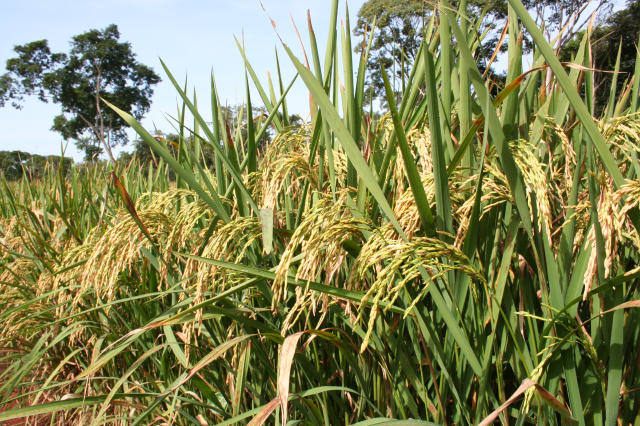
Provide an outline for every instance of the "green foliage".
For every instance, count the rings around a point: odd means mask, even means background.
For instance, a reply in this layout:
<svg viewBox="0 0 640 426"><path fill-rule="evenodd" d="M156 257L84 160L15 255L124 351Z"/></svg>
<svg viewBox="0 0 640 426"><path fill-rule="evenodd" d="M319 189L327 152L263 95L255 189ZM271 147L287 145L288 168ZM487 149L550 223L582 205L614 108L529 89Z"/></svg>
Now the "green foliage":
<svg viewBox="0 0 640 426"><path fill-rule="evenodd" d="M225 127L234 135L234 139L240 142L246 152L249 130L246 118L246 108L242 105L229 107L220 107L221 118ZM120 159L131 159L134 154L143 166L158 166L158 160L149 145L141 139L135 139L133 153L121 153ZM160 131L155 131L155 137L162 142L173 155L177 155L180 142L184 143L187 150L195 150L195 139L193 135L183 137L175 133L165 134ZM215 151L209 144L200 147L201 153L200 159L207 168L215 168ZM259 150L263 152L273 137L273 132L270 128L259 136L256 142ZM267 115L264 108L253 108L252 116L254 129L259 127L265 120ZM290 114L287 121L289 126L299 126L303 124L302 119L296 114Z"/></svg>
<svg viewBox="0 0 640 426"><path fill-rule="evenodd" d="M233 126L211 80L211 111L203 111L164 66L183 103L176 118L175 137L152 136L131 114L109 104L135 131L152 152L155 167L145 167L135 155L109 166L99 161L73 168L65 175L48 171L37 181L0 182L0 418L50 424L252 424L301 422L307 424L634 424L640 421L638 350L640 343L640 193L638 85L613 97L602 116L592 115L594 72L589 61L590 38L586 35L572 61L582 66L565 67L521 1L509 0L509 39L526 30L533 44L533 68L524 73L524 46L510 43L504 89L494 96L474 57L464 22L444 0L442 16L422 42L401 93L394 93L386 73L382 71L389 113L372 117L363 110L366 57L354 68L349 29L338 33L336 0L333 4L325 59L322 63L312 26L309 35L313 72L284 44L285 53L311 94L311 122L288 127L287 86L265 90L246 59L247 69L267 111L263 120L238 112ZM266 132L274 137L259 150L256 143ZM442 42L441 34L451 34L459 43ZM254 107L247 90L247 111Z"/></svg>
<svg viewBox="0 0 640 426"><path fill-rule="evenodd" d="M137 61L130 43L119 41L120 34L116 25L111 25L101 30L92 30L72 37L70 53L52 53L45 39L13 47L18 56L8 60L6 66L8 72L0 77L0 107L9 102L17 108L25 96L34 95L44 102L52 102L60 105L62 113L54 118L52 129L60 133L64 139L75 139L79 148L84 151L88 160L101 151L101 145L110 147L127 142L124 121L109 109L104 109L100 98L113 102L139 119L149 110L154 85L161 80L150 68Z"/></svg>
<svg viewBox="0 0 640 426"><path fill-rule="evenodd" d="M628 0L625 8L612 14L593 29L590 36L592 41L591 48L593 67L600 70L594 74L595 98L595 111L599 116L603 112L609 100L613 76L612 72L616 66L618 49L621 49L619 72L616 83L615 92L619 94L626 89L635 70L637 53L637 45L640 35L640 0ZM577 53L580 43L585 33L580 31L560 52L560 59L567 62Z"/></svg>
<svg viewBox="0 0 640 426"><path fill-rule="evenodd" d="M363 37L373 31L374 37L367 63L368 74L366 96L375 98L384 99L385 90L380 69L381 64L386 72L392 76L395 93L402 91L414 62L416 54L436 8L433 3L420 0L368 0L360 8L354 34ZM464 2L452 1L450 6L458 10L461 2L466 5L464 15L474 24L469 27L471 32L468 36L480 71L484 72L489 65L489 60L497 46L500 32L504 26L507 13L507 0L469 0ZM579 18L574 22L571 18L575 15L580 15L584 4L582 0L526 0L522 2L527 8L536 12L538 21L551 31L556 31L566 26L566 32L572 34L575 26L582 22ZM610 0L600 0L597 5L601 12L605 11L610 4ZM490 70L489 75L492 80L502 81L504 77ZM525 50L529 51L531 47L530 40L525 39ZM364 45L358 44L355 50L361 52ZM375 19L375 28L372 27ZM463 25L469 25L463 21Z"/></svg>
<svg viewBox="0 0 640 426"><path fill-rule="evenodd" d="M20 151L0 151L0 171L7 181L15 181L25 177L32 179L37 179L43 176L51 168L55 171L60 167L61 161L60 156L42 156ZM73 159L65 157L62 161L62 167L61 174L66 175L73 163Z"/></svg>

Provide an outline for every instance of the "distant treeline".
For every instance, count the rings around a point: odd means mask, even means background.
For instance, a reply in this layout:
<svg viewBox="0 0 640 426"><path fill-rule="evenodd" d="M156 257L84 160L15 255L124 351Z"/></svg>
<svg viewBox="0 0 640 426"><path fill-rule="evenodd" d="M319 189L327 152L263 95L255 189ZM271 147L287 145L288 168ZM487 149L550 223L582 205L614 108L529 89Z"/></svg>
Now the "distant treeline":
<svg viewBox="0 0 640 426"><path fill-rule="evenodd" d="M0 170L6 179L12 181L20 179L24 174L30 178L36 178L41 177L47 167L52 167L57 170L62 163L64 174L74 163L74 159L66 157L61 161L61 156L51 155L45 156L19 151L0 151Z"/></svg>
<svg viewBox="0 0 640 426"><path fill-rule="evenodd" d="M41 177L46 167L52 167L57 170L60 163L60 156L53 155L45 156L19 151L0 151L0 172L7 180L14 181L25 175L31 179ZM125 165L135 159L140 167L146 168L151 167L157 167L161 158L154 154L148 144L141 140L135 140L133 146L133 150L121 152L115 162ZM247 150L246 142L248 129L238 121L240 107L224 107L229 117L228 126L233 129L240 128L240 141L236 140L236 149ZM181 135L173 134L160 134L154 137L173 155L177 157L181 139ZM209 168L215 168L215 151L209 144L202 142L199 152L204 165ZM261 134L260 138L256 142L259 152L271 141L273 134L270 130ZM303 120L297 114L293 114L288 117L287 123L292 126L298 126L303 124ZM74 165L81 167L108 160L101 158L89 158ZM193 137L189 136L182 139L184 148L192 151ZM64 174L75 163L72 158L64 157ZM262 126L261 117L254 120L255 128ZM256 107L255 115L259 117L263 110ZM171 171L168 176L171 180L175 177Z"/></svg>

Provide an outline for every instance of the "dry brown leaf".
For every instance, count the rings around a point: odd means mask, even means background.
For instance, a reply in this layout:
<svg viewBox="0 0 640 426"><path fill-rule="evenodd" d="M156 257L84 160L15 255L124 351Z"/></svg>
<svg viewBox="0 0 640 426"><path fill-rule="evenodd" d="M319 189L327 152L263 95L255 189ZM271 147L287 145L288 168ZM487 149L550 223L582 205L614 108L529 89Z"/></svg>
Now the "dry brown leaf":
<svg viewBox="0 0 640 426"><path fill-rule="evenodd" d="M492 423L497 419L501 412L505 410L509 406L521 395L528 389L533 386L535 386L535 382L529 379L525 379L519 387L508 400L486 417L478 426L486 426Z"/></svg>
<svg viewBox="0 0 640 426"><path fill-rule="evenodd" d="M280 399L282 426L285 426L287 421L287 412L289 391L290 373L294 355L295 355L297 344L303 332L300 332L287 336L284 341L281 348L280 353L278 369L278 394Z"/></svg>
<svg viewBox="0 0 640 426"><path fill-rule="evenodd" d="M280 398L276 397L266 405L263 408L251 421L247 426L262 426L271 414L280 404Z"/></svg>
<svg viewBox="0 0 640 426"><path fill-rule="evenodd" d="M504 403L483 420L479 425L484 426L488 425L494 422L502 412L531 387L535 387L538 394L555 410L559 412L564 416L569 418L573 417L571 413L565 405L544 388L535 382L527 378L522 383L506 402Z"/></svg>

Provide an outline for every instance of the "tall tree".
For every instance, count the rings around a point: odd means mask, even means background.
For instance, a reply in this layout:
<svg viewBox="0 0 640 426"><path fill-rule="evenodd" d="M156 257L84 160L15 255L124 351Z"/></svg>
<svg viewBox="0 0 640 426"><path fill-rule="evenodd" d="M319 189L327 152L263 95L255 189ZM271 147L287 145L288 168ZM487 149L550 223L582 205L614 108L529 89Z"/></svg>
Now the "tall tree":
<svg viewBox="0 0 640 426"><path fill-rule="evenodd" d="M613 77L612 72L603 72L614 70L617 59L618 50L621 44L620 57L620 74L617 79L616 93L620 94L633 75L637 56L637 45L640 35L640 0L627 0L627 7L611 15L597 26L593 30L591 37L593 68L604 71L597 71L594 76L595 94L595 109L596 115L600 115L608 103ZM560 53L561 60L571 61L578 50L583 34L579 32L565 47Z"/></svg>
<svg viewBox="0 0 640 426"><path fill-rule="evenodd" d="M52 167L57 170L61 166L64 175L70 169L74 162L72 158L52 155L47 156L43 156L20 151L0 151L0 176L10 181L15 181L25 176L28 178L38 178L43 176L46 171L47 167Z"/></svg>
<svg viewBox="0 0 640 426"><path fill-rule="evenodd" d="M369 72L367 77L368 93L372 93L374 98L384 94L384 85L382 76L379 70L380 64L395 77L401 78L402 74L413 61L416 54L422 38L421 32L431 13L431 6L421 0L369 0L364 3L358 13L358 20L354 33L358 36L366 36L373 30L374 34L367 66ZM362 46L358 45L355 50L361 51ZM375 18L377 27L372 27Z"/></svg>
<svg viewBox="0 0 640 426"><path fill-rule="evenodd" d="M369 71L367 83L368 91L375 98L384 98L384 87L379 64L398 82L408 75L421 42L424 30L435 9L433 2L426 2L422 0L367 0L358 11L358 20L354 33L358 36L364 36L374 30L374 36L367 65ZM533 11L540 25L552 32L564 27L567 35L561 41L569 40L583 24L585 20L573 19L575 15L581 15L588 2L581 0L522 0L526 7ZM486 65L498 41L498 33L503 26L507 15L507 0L467 0L466 16L472 19L482 19L478 33L482 33L491 26L493 30L475 52L481 69ZM597 5L603 14L611 0L597 0ZM454 0L449 3L457 8L460 2ZM359 52L362 48L362 44L355 48ZM376 27L372 28L375 17ZM398 91L402 88L396 87Z"/></svg>
<svg viewBox="0 0 640 426"><path fill-rule="evenodd" d="M8 60L6 66L8 72L0 77L0 108L10 101L13 106L19 108L25 96L36 95L41 101L58 103L62 112L54 118L52 129L60 133L65 140L74 139L79 149L84 150L86 158L98 155L104 147L110 155L112 146L127 144L126 123L110 109L105 107L100 99L105 99L139 119L148 111L154 85L161 81L151 68L137 61L129 42L119 42L120 34L116 25L111 25L101 30L92 29L88 32L72 37L70 53L52 53L45 39L13 47L18 56Z"/></svg>

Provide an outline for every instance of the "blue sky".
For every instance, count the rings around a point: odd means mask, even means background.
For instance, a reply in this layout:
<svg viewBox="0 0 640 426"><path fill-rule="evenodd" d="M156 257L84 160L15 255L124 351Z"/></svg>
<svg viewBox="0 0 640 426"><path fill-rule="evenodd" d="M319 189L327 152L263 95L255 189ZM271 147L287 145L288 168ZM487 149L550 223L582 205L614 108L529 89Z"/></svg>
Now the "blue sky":
<svg viewBox="0 0 640 426"><path fill-rule="evenodd" d="M151 109L143 123L150 131L155 126L167 132L173 130L165 115L175 116L177 101L176 93L163 71L158 58L162 58L180 82L187 76L192 91L195 86L201 108L208 111L210 91L209 81L210 71L214 72L221 102L230 105L244 102L244 69L243 62L234 41L234 35L240 38L244 35L247 54L260 79L266 84L268 71L276 72L274 49L277 45L286 85L294 77L293 67L281 47L268 17L262 9L258 0L198 0L36 0L0 0L0 73L4 73L6 60L13 56L13 46L41 39L48 39L52 51L67 51L72 36L94 28L101 29L112 23L118 25L122 41L129 41L140 62L152 67L164 80L155 87ZM25 101L20 111L8 105L0 109L0 150L20 150L41 154L59 154L62 139L58 134L49 130L54 116L59 114L59 106L32 98ZM276 23L278 32L301 59L302 51L289 14L293 17L305 41L307 32L306 11L310 10L319 44L323 45L326 39L330 8L330 0L261 0L269 15ZM308 113L308 93L304 89L302 82L298 81L292 90L289 102L291 112ZM352 23L364 0L351 0L349 4ZM83 158L71 141L66 151L77 159ZM344 16L344 2L342 1L338 19ZM252 95L252 101L257 101L258 97Z"/></svg>
<svg viewBox="0 0 640 426"><path fill-rule="evenodd" d="M209 79L212 69L215 75L221 102L230 106L244 102L244 65L233 38L244 36L248 56L260 79L266 84L267 71L276 72L274 49L278 46L285 84L294 76L293 67L284 53L268 18L257 0L19 0L0 0L0 73L4 73L5 61L13 56L13 46L41 39L48 39L52 51L67 51L72 36L94 28L101 29L112 23L117 24L121 33L121 40L130 42L140 61L152 67L164 80L156 86L151 109L142 123L150 130L155 127L167 132L173 131L166 114L175 116L177 101L176 93L163 72L158 58L162 58L179 81L188 76L190 88L199 94L200 108L206 112L209 108ZM49 130L54 116L59 114L59 105L43 103L34 98L25 101L20 111L8 106L0 109L0 150L20 150L41 154L59 154L62 140L58 134ZM278 32L301 59L302 51L289 15L293 17L306 43L306 10L310 10L319 44L323 46L326 40L331 0L261 0L268 14L277 24ZM289 111L308 114L308 94L301 81L297 81L289 97ZM350 0L349 4L352 23L364 0ZM79 161L82 157L71 141L66 152ZM339 19L344 16L344 0L340 0ZM616 9L624 5L623 0L616 0ZM252 94L252 101L259 98Z"/></svg>

